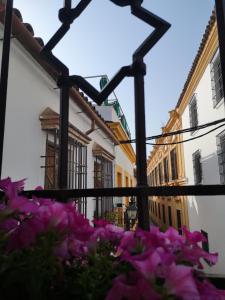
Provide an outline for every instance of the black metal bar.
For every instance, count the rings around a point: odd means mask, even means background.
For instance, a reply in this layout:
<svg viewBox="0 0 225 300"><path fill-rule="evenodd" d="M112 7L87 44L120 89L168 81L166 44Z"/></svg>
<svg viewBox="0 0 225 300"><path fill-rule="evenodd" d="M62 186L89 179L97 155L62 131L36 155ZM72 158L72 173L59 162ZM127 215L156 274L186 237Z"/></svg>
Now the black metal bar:
<svg viewBox="0 0 225 300"><path fill-rule="evenodd" d="M146 186L142 187L114 188L104 188L80 189L51 190L39 190L23 191L22 194L30 197L33 195L39 197L56 198L65 200L70 198L83 197L97 197L122 196L120 197L129 196L180 196L184 195L207 196L220 196L225 195L225 185L194 185L192 186L171 186L149 187Z"/></svg>
<svg viewBox="0 0 225 300"><path fill-rule="evenodd" d="M62 75L58 83L61 88L60 131L60 147L64 148L60 150L60 163L59 178L61 181L59 187L65 188L67 181L67 171L68 149L66 149L68 141L68 102L69 86L76 85L80 88L98 104L101 104L126 76L133 76L135 84L135 108L137 163L137 176L138 188L143 192L143 188L147 188L147 175L146 150L145 117L144 90L144 84L145 66L143 61L143 57L157 42L168 29L170 24L141 7L143 0L110 0L120 6L130 6L132 14L152 26L156 28L133 54L133 65L122 67L119 71L100 93L81 76L68 76L67 68L62 62L53 55L51 51L57 43L66 33L70 25L84 10L92 0L81 0L75 8L71 9L71 0L64 0L64 8L59 11L59 18L63 25L43 49L42 54L51 65L56 65ZM133 194L137 196L139 226L147 230L149 229L148 202L147 194L139 194ZM90 195L100 197L104 196L105 189L93 189ZM109 202L105 203L103 198L101 198L101 209L106 208ZM87 190L82 190L81 197L87 196ZM106 189L112 192L108 196L116 195L114 189ZM121 190L118 195L121 196L124 190ZM128 192L136 192L134 189ZM97 211L99 207L97 204ZM101 211L101 214L105 212Z"/></svg>
<svg viewBox="0 0 225 300"><path fill-rule="evenodd" d="M222 74L223 90L225 95L225 0L215 0L216 13L217 21L217 26L219 42L220 55L221 67Z"/></svg>
<svg viewBox="0 0 225 300"><path fill-rule="evenodd" d="M3 155L4 137L5 125L6 105L7 97L8 77L9 65L10 47L11 37L12 23L13 1L14 0L7 0L6 3L5 9L4 30L3 48L2 51L1 73L0 84L0 176L1 178L2 170Z"/></svg>
<svg viewBox="0 0 225 300"><path fill-rule="evenodd" d="M79 4L73 9L72 10L72 16L73 20L80 16L80 15L86 8L92 0L81 0Z"/></svg>
<svg viewBox="0 0 225 300"><path fill-rule="evenodd" d="M70 28L70 25L66 24L63 24L57 31L54 35L48 42L44 47L42 51L47 52L53 51L52 50L59 42Z"/></svg>
<svg viewBox="0 0 225 300"><path fill-rule="evenodd" d="M62 86L60 90L60 128L59 149L59 159L58 180L58 184L59 188L64 189L68 188L68 139L69 117L69 87L67 86Z"/></svg>
<svg viewBox="0 0 225 300"><path fill-rule="evenodd" d="M71 9L72 2L71 4L71 1L73 0L64 0L64 8L67 9Z"/></svg>
<svg viewBox="0 0 225 300"><path fill-rule="evenodd" d="M171 26L169 23L150 12L144 8L139 6L140 5L132 5L131 10L132 14L139 18L151 26L155 27L155 29L145 40L138 48L135 52L134 55L135 58L141 57L143 58L152 48L161 38L170 27Z"/></svg>
<svg viewBox="0 0 225 300"><path fill-rule="evenodd" d="M137 176L137 187L147 186L147 169L146 144L145 111L145 107L144 84L145 66L142 58L140 60L134 63L134 69L136 70L136 74L134 79L135 95L135 124L136 146L136 154ZM149 230L149 216L148 199L146 195L142 195L137 197L138 217L138 221L139 225L142 229Z"/></svg>

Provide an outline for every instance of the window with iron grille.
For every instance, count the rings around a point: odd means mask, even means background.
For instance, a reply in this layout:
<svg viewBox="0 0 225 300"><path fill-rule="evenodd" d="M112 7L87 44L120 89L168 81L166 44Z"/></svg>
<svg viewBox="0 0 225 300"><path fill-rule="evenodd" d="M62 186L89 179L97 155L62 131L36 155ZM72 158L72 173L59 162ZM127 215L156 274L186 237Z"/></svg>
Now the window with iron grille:
<svg viewBox="0 0 225 300"><path fill-rule="evenodd" d="M160 203L158 203L158 209L159 219L161 219L161 214Z"/></svg>
<svg viewBox="0 0 225 300"><path fill-rule="evenodd" d="M160 184L161 185L163 181L162 172L162 164L161 162L158 166L159 182Z"/></svg>
<svg viewBox="0 0 225 300"><path fill-rule="evenodd" d="M179 234L182 234L182 228L181 230L182 225L181 212L182 211L178 209L176 210L177 220L177 226Z"/></svg>
<svg viewBox="0 0 225 300"><path fill-rule="evenodd" d="M164 158L163 162L164 168L164 181L167 182L169 181L169 175L168 162L168 158Z"/></svg>
<svg viewBox="0 0 225 300"><path fill-rule="evenodd" d="M172 220L172 210L171 206L168 206L168 216L169 226L172 226L173 225Z"/></svg>
<svg viewBox="0 0 225 300"><path fill-rule="evenodd" d="M197 151L196 152L192 154L193 166L194 179L194 183L197 185L202 183L202 169L201 158L201 154L199 150Z"/></svg>
<svg viewBox="0 0 225 300"><path fill-rule="evenodd" d="M68 189L83 189L87 188L87 146L69 137L68 150ZM46 142L45 169L45 189L57 189L58 160L59 154L58 133L58 129L47 131L46 138ZM85 215L86 215L87 211L87 201L85 197L81 198L75 199L79 211Z"/></svg>
<svg viewBox="0 0 225 300"><path fill-rule="evenodd" d="M197 100L196 95L194 95L191 100L189 104L189 113L190 123L190 127L194 127L198 126L198 121L197 104Z"/></svg>
<svg viewBox="0 0 225 300"><path fill-rule="evenodd" d="M220 182L221 184L225 184L225 131L224 131L218 135L217 138L217 150L218 160L219 168L220 178Z"/></svg>
<svg viewBox="0 0 225 300"><path fill-rule="evenodd" d="M166 224L166 217L165 210L165 206L166 205L162 204L162 208L163 218L163 223Z"/></svg>
<svg viewBox="0 0 225 300"><path fill-rule="evenodd" d="M113 168L112 161L111 161L107 159L103 156L99 155L100 156L95 156L94 167L94 188L109 188L113 187ZM113 197L99 197L97 198L96 199L96 217L107 217L107 214L113 211Z"/></svg>
<svg viewBox="0 0 225 300"><path fill-rule="evenodd" d="M171 178L172 180L176 180L178 177L177 162L177 158L176 149L174 149L170 152L171 168Z"/></svg>
<svg viewBox="0 0 225 300"><path fill-rule="evenodd" d="M219 52L217 52L211 63L210 68L211 66L211 80L212 92L214 108L223 98L224 96L223 88L222 75L220 57Z"/></svg>
<svg viewBox="0 0 225 300"><path fill-rule="evenodd" d="M158 185L157 184L156 174L155 173L155 168L153 171L154 182L154 186Z"/></svg>

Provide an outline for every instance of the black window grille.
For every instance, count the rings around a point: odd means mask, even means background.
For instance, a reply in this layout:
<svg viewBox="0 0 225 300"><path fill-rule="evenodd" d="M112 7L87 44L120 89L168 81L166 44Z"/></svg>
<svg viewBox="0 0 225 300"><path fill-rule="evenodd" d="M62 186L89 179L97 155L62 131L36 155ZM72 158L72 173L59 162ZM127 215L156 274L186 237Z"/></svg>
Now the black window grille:
<svg viewBox="0 0 225 300"><path fill-rule="evenodd" d="M112 161L111 161L107 159L103 156L99 155L100 156L95 156L94 167L94 188L111 188L113 185L113 168ZM96 217L107 218L108 214L113 211L113 197L97 197L96 200L96 208L95 215Z"/></svg>
<svg viewBox="0 0 225 300"><path fill-rule="evenodd" d="M165 206L166 205L162 204L162 213L163 219L163 223L166 224L166 219Z"/></svg>
<svg viewBox="0 0 225 300"><path fill-rule="evenodd" d="M171 206L168 206L168 216L169 226L172 226L173 225L172 218L172 210Z"/></svg>
<svg viewBox="0 0 225 300"><path fill-rule="evenodd" d="M189 113L190 123L190 127L194 127L198 126L198 119L197 104L197 100L196 95L194 95L191 100L189 104Z"/></svg>
<svg viewBox="0 0 225 300"><path fill-rule="evenodd" d="M164 180L166 184L169 180L169 173L168 162L168 158L164 158L163 162L164 168Z"/></svg>
<svg viewBox="0 0 225 300"><path fill-rule="evenodd" d="M194 179L194 183L197 185L202 183L202 169L201 158L201 154L199 150L196 151L196 152L192 154L193 166Z"/></svg>
<svg viewBox="0 0 225 300"><path fill-rule="evenodd" d="M163 181L162 170L162 164L161 162L158 166L159 181L160 185L161 185Z"/></svg>
<svg viewBox="0 0 225 300"><path fill-rule="evenodd" d="M172 180L176 180L178 177L177 161L177 158L176 149L174 149L170 152L171 168L171 178Z"/></svg>
<svg viewBox="0 0 225 300"><path fill-rule="evenodd" d="M154 186L154 176L152 171L150 175L151 179L151 186Z"/></svg>
<svg viewBox="0 0 225 300"><path fill-rule="evenodd" d="M217 149L218 161L220 177L220 182L221 184L225 184L225 131L224 131L218 135L217 138Z"/></svg>
<svg viewBox="0 0 225 300"><path fill-rule="evenodd" d="M181 210L177 209L176 211L177 219L177 226L179 234L182 234L182 230L181 229L182 225Z"/></svg>
<svg viewBox="0 0 225 300"><path fill-rule="evenodd" d="M68 189L87 189L87 146L82 144L78 141L71 138L69 138L68 145ZM45 189L58 189L57 182L58 166L59 156L58 129L46 131L46 146L45 165ZM78 210L86 216L87 212L87 201L86 196L78 199L74 199L77 204Z"/></svg>
<svg viewBox="0 0 225 300"><path fill-rule="evenodd" d="M210 65L211 69L211 81L212 91L213 101L214 107L219 103L222 98L223 100L224 94L223 88L222 75L221 66L220 57L219 53L216 53L216 54Z"/></svg>

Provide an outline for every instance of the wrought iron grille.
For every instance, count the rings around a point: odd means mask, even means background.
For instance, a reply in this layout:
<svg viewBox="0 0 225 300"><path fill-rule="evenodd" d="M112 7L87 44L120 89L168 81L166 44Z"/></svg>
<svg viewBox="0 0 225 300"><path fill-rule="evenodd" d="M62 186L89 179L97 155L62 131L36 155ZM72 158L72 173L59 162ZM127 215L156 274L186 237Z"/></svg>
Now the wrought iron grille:
<svg viewBox="0 0 225 300"><path fill-rule="evenodd" d="M107 160L106 158L101 155L97 155L99 156L95 156L94 167L94 188L112 188L113 184L113 166L112 161ZM112 212L113 210L113 197L96 197L96 204L95 215L97 218L101 217L102 218L106 218L108 213Z"/></svg>
<svg viewBox="0 0 225 300"><path fill-rule="evenodd" d="M59 19L63 23L56 33L44 47L41 54L42 58L49 64L57 68L59 74L58 83L60 90L60 123L59 156L58 181L59 190L28 191L24 192L28 196L32 195L62 199L67 202L67 198L84 197L137 196L138 214L139 226L147 230L149 229L148 195L161 196L190 195L225 195L225 186L219 185L152 187L148 187L147 183L146 160L145 104L144 95L144 77L146 74L146 70L144 62L144 57L160 39L169 28L170 24L160 18L142 7L143 0L111 0L114 4L122 7L129 6L132 14L154 28L152 32L134 53L131 65L122 67L100 93L83 78L79 76L70 76L68 68L57 58L52 53L53 49L70 28L73 21L81 15L81 14L93 0L81 0L75 8L72 8L72 0L64 0L64 6L59 12ZM68 121L69 91L71 86L76 85L98 104L102 103L126 76L134 78L135 112L136 144L137 166L137 187L133 188L109 188L87 189L68 189ZM2 168L2 161L4 133L9 59L10 44L12 17L13 0L6 0L6 9L1 71L0 90L0 171ZM223 82L223 86L225 86L225 0L215 0L216 7L222 76Z"/></svg>
<svg viewBox="0 0 225 300"><path fill-rule="evenodd" d="M69 138L68 143L68 189L87 189L87 146L72 138ZM58 129L46 130L46 154L40 157L45 160L45 165L40 167L45 168L45 189L51 190L58 188L57 176L58 172L59 152L59 134ZM87 201L86 197L73 198L77 204L78 210L86 216L87 214Z"/></svg>

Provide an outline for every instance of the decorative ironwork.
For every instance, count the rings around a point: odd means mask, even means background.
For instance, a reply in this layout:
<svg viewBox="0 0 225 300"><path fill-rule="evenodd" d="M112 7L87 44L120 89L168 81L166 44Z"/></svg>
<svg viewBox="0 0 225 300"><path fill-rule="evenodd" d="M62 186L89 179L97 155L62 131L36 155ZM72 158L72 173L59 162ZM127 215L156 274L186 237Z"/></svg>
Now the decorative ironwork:
<svg viewBox="0 0 225 300"><path fill-rule="evenodd" d="M145 229L149 229L147 197L149 195L163 196L182 195L225 195L225 187L220 185L153 187L147 187L146 164L146 149L144 95L144 77L146 72L143 58L147 53L158 41L168 29L170 25L166 22L148 11L141 6L143 0L111 0L113 3L122 7L130 5L132 14L155 28L155 29L134 53L132 65L123 67L120 70L100 93L92 87L89 83L79 76L70 76L68 68L57 58L53 55L51 51L70 28L72 23L84 10L92 0L81 0L75 8L71 8L71 0L65 0L64 7L59 11L59 15L62 25L53 37L43 49L42 56L58 70L59 76L58 85L61 91L60 102L60 141L59 184L60 190L50 190L23 192L28 195L44 196L59 199L66 201L68 198L77 197L121 196L137 196L139 226ZM135 188L118 188L74 190L62 190L67 187L68 137L68 122L69 90L71 86L76 85L80 88L95 101L100 104L126 76L130 76L134 77L135 87L135 111L136 133L137 171L137 180L138 186ZM225 86L225 0L216 0L217 23L218 27L221 62L221 66L223 78L223 86ZM5 109L7 87L8 69L8 59L2 59L1 82L5 82L5 88L0 90L1 107L0 108L1 115L0 140L0 160L2 161ZM9 57L11 28L12 12L13 0L6 0L5 32L3 43L3 49L5 49L5 58Z"/></svg>
<svg viewBox="0 0 225 300"><path fill-rule="evenodd" d="M143 60L145 56L164 34L170 26L170 24L150 12L141 6L143 1L138 0L126 1L112 0L113 3L123 7L130 6L132 14L146 23L155 28L153 31L136 50L133 55L133 61L131 65L122 67L100 92L81 76L75 75L69 75L69 70L60 60L53 55L52 51L57 44L64 36L68 31L74 20L80 16L92 0L81 0L75 8L72 8L71 0L65 0L63 8L59 12L59 18L62 23L62 25L41 51L42 57L46 59L48 63L57 68L60 74L58 80L58 85L61 89L60 112L60 144L59 167L59 188L67 188L67 167L68 155L67 151L68 137L68 122L69 100L69 89L73 86L79 87L84 92L98 104L102 104L113 91L121 82L126 77L134 77L135 95L135 112L136 134L137 175L137 186L147 186L146 143L145 117L144 84L144 77L146 73L146 67ZM138 208L139 224L142 228L149 229L148 200L146 196L139 196L137 199Z"/></svg>

